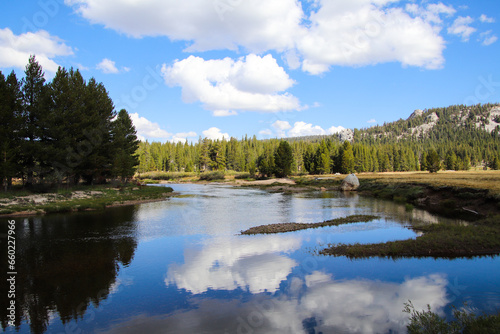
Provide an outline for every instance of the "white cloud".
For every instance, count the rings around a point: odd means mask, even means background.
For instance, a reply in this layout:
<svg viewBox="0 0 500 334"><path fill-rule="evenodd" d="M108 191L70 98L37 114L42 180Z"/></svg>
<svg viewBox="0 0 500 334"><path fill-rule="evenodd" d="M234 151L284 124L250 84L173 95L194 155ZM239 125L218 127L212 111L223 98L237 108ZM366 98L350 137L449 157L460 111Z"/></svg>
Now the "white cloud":
<svg viewBox="0 0 500 334"><path fill-rule="evenodd" d="M331 65L352 66L360 66L388 62L399 62L405 66L415 66L430 69L434 69L442 67L444 60L442 53L444 49L444 40L432 24L418 17L412 18L401 8L386 8L393 1L385 0L331 1L317 0L322 5L318 11L311 14L310 19L312 23L306 34L299 39L297 46L304 60L302 66L303 70L312 74L320 74L327 71Z"/></svg>
<svg viewBox="0 0 500 334"><path fill-rule="evenodd" d="M288 130L292 128L292 126L287 121L277 120L271 125L275 130L277 137L286 137L286 130Z"/></svg>
<svg viewBox="0 0 500 334"><path fill-rule="evenodd" d="M105 58L95 67L100 70L104 73L108 74L112 73L113 74L119 73L119 71L115 64L115 62Z"/></svg>
<svg viewBox="0 0 500 334"><path fill-rule="evenodd" d="M470 26L474 21L474 19L469 16L465 17L459 16L448 29L448 33L455 35L457 35L461 37L462 41L466 42L469 41L470 35L476 31L477 29L474 28Z"/></svg>
<svg viewBox="0 0 500 334"><path fill-rule="evenodd" d="M216 127L212 127L208 129L203 131L202 132L203 136L208 139L215 140L220 140L224 139L229 140L230 138L229 134L227 133L222 133L221 130Z"/></svg>
<svg viewBox="0 0 500 334"><path fill-rule="evenodd" d="M288 93L280 93L291 87L294 82L270 54L263 57L251 54L236 61L230 58L226 58L218 60L208 60L198 57L192 56L180 61L176 61L170 66L163 65L162 73L167 84L171 86L180 86L182 90L182 96L185 103L201 102L204 108L212 111L215 116L224 116L233 115L238 111L249 111L272 112L295 110L300 109L300 104L297 98Z"/></svg>
<svg viewBox="0 0 500 334"><path fill-rule="evenodd" d="M279 289L280 284L298 263L293 260L277 252L290 252L300 247L301 241L296 238L272 236L267 238L237 239L213 239L200 250L185 253L184 264L180 265L174 264L169 266L165 284L176 284L178 289L185 289L191 293L198 294L205 292L209 289L222 290L233 290L239 287L248 290L253 293L257 293L265 291L274 292Z"/></svg>
<svg viewBox="0 0 500 334"><path fill-rule="evenodd" d="M480 40L482 45L484 46L488 46L496 42L498 39L496 35L493 35L491 30L490 30L480 34Z"/></svg>
<svg viewBox="0 0 500 334"><path fill-rule="evenodd" d="M186 138L195 138L198 136L196 132L192 131L184 133L178 133L174 134L170 140L171 141L176 143L179 142L184 142L188 139Z"/></svg>
<svg viewBox="0 0 500 334"><path fill-rule="evenodd" d="M426 21L435 24L439 24L443 23L441 16L443 14L448 17L452 16L457 12L452 6L448 6L441 3L435 4L428 4L425 8L414 3L410 4L407 4L405 8L407 12L420 17Z"/></svg>
<svg viewBox="0 0 500 334"><path fill-rule="evenodd" d="M261 52L272 49L284 50L293 46L293 36L292 32L298 29L303 13L299 2L292 0L213 1L199 0L184 1L172 0L132 0L128 1L114 0L101 1L95 0L65 0L66 4L72 5L79 14L93 23L102 24L107 27L134 37L153 36L166 36L173 40L182 40L192 42L187 51L202 51L218 49L228 49L237 50L240 45L252 52Z"/></svg>
<svg viewBox="0 0 500 334"><path fill-rule="evenodd" d="M366 122L368 123L376 123L378 122L374 119L371 119Z"/></svg>
<svg viewBox="0 0 500 334"><path fill-rule="evenodd" d="M16 35L8 28L0 29L0 67L14 67L24 69L28 62L30 55L36 55L37 60L44 70L51 73L55 73L60 66L52 59L59 56L68 56L73 54L73 49L65 44L62 40L55 36L50 35L47 31L41 30L34 33L28 32L20 35Z"/></svg>
<svg viewBox="0 0 500 334"><path fill-rule="evenodd" d="M167 140L173 135L162 129L159 124L150 121L144 117L140 117L138 113L129 114L132 121L136 129L138 138L144 142L147 138Z"/></svg>
<svg viewBox="0 0 500 334"><path fill-rule="evenodd" d="M122 72L120 71L126 72L130 72L130 68L126 67L122 67L121 71L116 66L116 65L115 61L113 61L107 58L105 58L98 64L97 64L96 68L102 71L103 73L108 74L116 74Z"/></svg>
<svg viewBox="0 0 500 334"><path fill-rule="evenodd" d="M320 74L329 70L330 66L360 66L388 62L399 62L403 65L435 69L443 66L444 39L439 35L441 27L434 25L441 22L440 15L454 15L454 8L441 3L428 5L422 14L420 7L407 7L416 11L417 17L412 17L393 0L377 0L337 1L315 0L312 11L305 13L299 0L286 0L207 1L203 0L182 1L172 0L121 1L117 0L100 1L95 0L65 0L66 4L71 5L82 16L92 22L138 38L145 36L166 36L175 41L186 41L190 43L186 50L191 51L221 50L225 49L255 53L277 51L292 69L302 66L303 70L312 74Z"/></svg>
<svg viewBox="0 0 500 334"><path fill-rule="evenodd" d="M482 14L479 19L480 19L481 22L486 23L494 23L495 21L495 19L493 18L491 18L484 14Z"/></svg>
<svg viewBox="0 0 500 334"><path fill-rule="evenodd" d="M328 135L339 133L347 129L341 126L336 126L338 127L333 126L331 127L327 130L327 134L330 134Z"/></svg>
<svg viewBox="0 0 500 334"><path fill-rule="evenodd" d="M301 121L295 122L293 128L288 121L276 120L271 126L274 130L274 132L270 130L271 129L265 129L259 132L259 133L263 135L270 136L274 133L275 136L283 138L288 137L315 136L316 135L330 135L339 133L347 129L341 126L333 126L325 130L322 127Z"/></svg>
<svg viewBox="0 0 500 334"><path fill-rule="evenodd" d="M273 132L269 129L265 129L258 132L262 135L268 137L272 136Z"/></svg>

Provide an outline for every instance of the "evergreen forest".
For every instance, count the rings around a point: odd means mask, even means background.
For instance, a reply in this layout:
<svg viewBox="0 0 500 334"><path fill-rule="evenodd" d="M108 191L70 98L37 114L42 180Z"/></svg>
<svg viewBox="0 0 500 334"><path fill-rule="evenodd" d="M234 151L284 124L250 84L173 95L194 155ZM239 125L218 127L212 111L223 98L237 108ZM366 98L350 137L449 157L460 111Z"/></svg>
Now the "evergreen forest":
<svg viewBox="0 0 500 334"><path fill-rule="evenodd" d="M491 132L484 128L494 104L470 106L459 105L443 108L428 109L415 117L365 129L355 129L353 141L341 141L339 135L262 140L246 136L240 139L232 138L228 140L211 140L201 137L197 143L180 142L176 143L140 142L138 152L139 160L138 173L154 171L181 172L226 171L248 172L252 175L268 176L290 174L317 174L365 172L412 171L427 170L435 172L441 169L456 170L465 170L478 166L483 168L500 169L500 124ZM429 123L429 117L435 114L439 118L428 132L414 130ZM288 152L289 158L288 162L282 162L284 150ZM289 149L279 149L282 142L288 143ZM283 174L283 166L289 166L289 170Z"/></svg>
<svg viewBox="0 0 500 334"><path fill-rule="evenodd" d="M125 181L134 175L138 160L135 153L138 147L136 131L128 114L124 109L116 113L113 103L102 83L98 83L94 78L86 81L78 70L59 68L51 82L47 82L42 69L35 56L31 56L25 70L25 77L19 80L13 70L6 78L0 70L0 178L4 190L8 190L12 185L13 179L20 179L24 187L30 188L60 185L64 183L71 185L83 181L88 184L103 183L112 178Z"/></svg>

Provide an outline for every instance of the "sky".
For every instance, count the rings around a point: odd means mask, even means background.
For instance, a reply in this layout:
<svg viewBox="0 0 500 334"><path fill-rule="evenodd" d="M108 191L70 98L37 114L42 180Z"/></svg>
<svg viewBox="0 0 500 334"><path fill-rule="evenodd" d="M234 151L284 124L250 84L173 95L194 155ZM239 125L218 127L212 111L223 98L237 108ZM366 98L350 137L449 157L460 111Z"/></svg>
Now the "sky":
<svg viewBox="0 0 500 334"><path fill-rule="evenodd" d="M346 128L363 128L407 118L415 109L425 109L459 104L500 103L500 0L459 1L335 0L14 0L1 0L0 5L0 71L6 75L13 70L22 78L30 54L35 54L50 82L59 66L78 69L87 80L93 77L106 87L117 111L125 108L132 118L140 139L152 141L197 142L199 137L215 139L256 135L259 139L332 134Z"/></svg>

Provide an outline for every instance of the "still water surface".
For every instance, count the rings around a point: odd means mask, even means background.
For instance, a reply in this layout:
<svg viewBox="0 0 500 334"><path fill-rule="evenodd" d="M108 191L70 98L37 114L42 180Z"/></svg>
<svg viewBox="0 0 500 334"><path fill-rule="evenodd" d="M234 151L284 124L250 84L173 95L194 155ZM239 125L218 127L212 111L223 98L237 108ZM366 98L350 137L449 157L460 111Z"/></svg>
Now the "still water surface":
<svg viewBox="0 0 500 334"><path fill-rule="evenodd" d="M450 316L452 304L459 307L465 303L482 311L493 312L500 309L500 257L449 260L435 259L384 259L350 260L343 257L314 256L316 250L329 243L379 242L417 237L407 225L434 223L441 219L419 210L405 211L404 206L386 201L335 192L321 192L287 195L221 185L182 185L171 186L183 195L166 201L111 209L104 212L57 215L16 219L17 264L16 299L19 332L50 333L369 333L406 332L407 314L402 312L405 302L411 300L415 306L423 308L428 304L436 311ZM291 222L318 222L353 214L374 214L381 217L376 221L272 235L240 236L240 231L256 225ZM16 331L7 326L6 315L2 314L2 326L7 332ZM0 307L5 310L9 301L2 296ZM7 219L2 219L2 233L6 233ZM7 273L7 262L2 258L2 272ZM2 280L2 292L8 289ZM6 248L3 236L2 249Z"/></svg>

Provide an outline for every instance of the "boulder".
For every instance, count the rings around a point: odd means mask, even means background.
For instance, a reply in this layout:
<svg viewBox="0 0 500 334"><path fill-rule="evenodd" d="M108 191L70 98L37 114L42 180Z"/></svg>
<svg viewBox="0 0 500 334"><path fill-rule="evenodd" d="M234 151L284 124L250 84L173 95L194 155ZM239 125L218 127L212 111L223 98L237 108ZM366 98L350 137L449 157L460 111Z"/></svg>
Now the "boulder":
<svg viewBox="0 0 500 334"><path fill-rule="evenodd" d="M359 180L355 174L349 174L342 182L340 188L341 190L346 191L354 191L358 189L359 185L360 185Z"/></svg>

